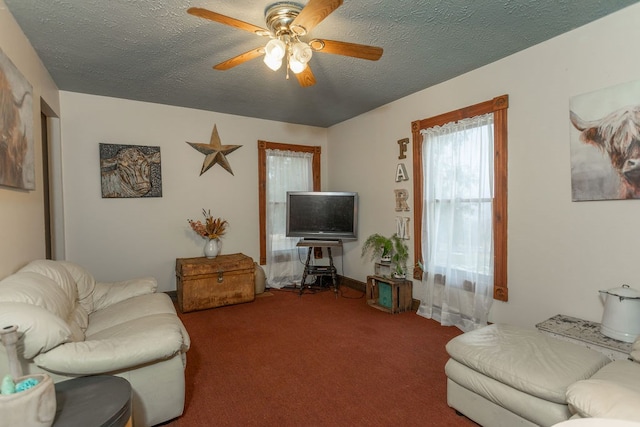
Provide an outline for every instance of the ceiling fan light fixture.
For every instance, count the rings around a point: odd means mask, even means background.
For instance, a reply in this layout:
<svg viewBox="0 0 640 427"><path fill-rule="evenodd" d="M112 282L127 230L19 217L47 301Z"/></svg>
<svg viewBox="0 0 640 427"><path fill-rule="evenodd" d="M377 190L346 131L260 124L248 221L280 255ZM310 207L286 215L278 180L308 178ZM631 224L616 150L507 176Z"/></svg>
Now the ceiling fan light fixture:
<svg viewBox="0 0 640 427"><path fill-rule="evenodd" d="M303 71L307 66L307 64L299 61L297 60L292 56L289 60L289 66L290 70L296 74L297 74Z"/></svg>
<svg viewBox="0 0 640 427"><path fill-rule="evenodd" d="M265 53L266 57L272 58L274 60L282 60L285 54L287 49L286 45L282 40L278 39L272 39L266 44L265 49Z"/></svg>
<svg viewBox="0 0 640 427"><path fill-rule="evenodd" d="M292 57L297 61L305 65L311 58L313 53L311 48L305 43L298 41L292 45L291 51L292 53Z"/></svg>
<svg viewBox="0 0 640 427"><path fill-rule="evenodd" d="M264 62L271 70L276 71L280 69L282 65L282 59L275 58L271 56L265 54L263 62L264 60Z"/></svg>

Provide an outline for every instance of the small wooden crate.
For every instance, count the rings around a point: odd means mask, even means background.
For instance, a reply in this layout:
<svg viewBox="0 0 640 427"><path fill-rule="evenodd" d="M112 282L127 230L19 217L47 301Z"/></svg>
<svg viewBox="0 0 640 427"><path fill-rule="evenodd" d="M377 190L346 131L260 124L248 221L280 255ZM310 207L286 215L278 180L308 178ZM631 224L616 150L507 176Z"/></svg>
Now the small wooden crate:
<svg viewBox="0 0 640 427"><path fill-rule="evenodd" d="M248 256L241 254L232 254L228 255L220 255L213 259L209 259L204 257L176 259L176 269L178 306L182 312L187 312L253 301L255 297L255 268L253 260Z"/></svg>
<svg viewBox="0 0 640 427"><path fill-rule="evenodd" d="M391 277L391 263L389 262L376 262L374 265L374 275L384 277Z"/></svg>
<svg viewBox="0 0 640 427"><path fill-rule="evenodd" d="M395 279L379 276L367 276L366 293L367 303L371 306L376 308L393 314L400 313L411 310L412 302L412 281L404 279Z"/></svg>

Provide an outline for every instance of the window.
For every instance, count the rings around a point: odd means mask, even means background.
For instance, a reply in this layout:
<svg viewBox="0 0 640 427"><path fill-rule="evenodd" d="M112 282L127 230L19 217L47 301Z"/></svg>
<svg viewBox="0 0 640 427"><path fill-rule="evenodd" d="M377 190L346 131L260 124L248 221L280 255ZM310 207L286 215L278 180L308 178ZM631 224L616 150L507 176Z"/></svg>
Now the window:
<svg viewBox="0 0 640 427"><path fill-rule="evenodd" d="M275 211L285 212L285 200L286 189L282 195L282 199L278 202L277 198L269 200L267 189L268 181L275 181L284 177L295 169L286 167L280 168L269 168L268 163L268 150L277 150L286 157L286 152L292 152L292 159L296 153L302 154L307 153L311 155L311 179L313 191L320 191L320 162L321 148L318 146L309 146L278 143L263 141L258 141L258 150L259 194L260 247L260 264L263 265L267 264L268 236L267 218L271 210L272 216ZM285 225L283 222L281 231L276 232L282 236L275 236L275 243L274 250L279 245L282 249L285 245L284 231ZM300 180L299 175L292 178ZM298 188L292 188L289 190L298 190Z"/></svg>
<svg viewBox="0 0 640 427"><path fill-rule="evenodd" d="M424 262L435 273L444 274L444 266L448 266L450 270L460 272L476 272L484 276L492 276L493 261L490 256L492 252L492 174L493 161L489 153L493 151L493 114L487 114L423 130L423 154L422 163L425 167L423 208L425 213L427 239L433 239L434 255Z"/></svg>
<svg viewBox="0 0 640 427"><path fill-rule="evenodd" d="M462 219L454 232L449 230L432 237L439 239L451 239L452 245L450 250L434 253L435 263L433 274L443 280L438 266L447 263L460 272L475 268L480 276L489 276L488 272L477 265L484 265L486 270L493 264L493 299L508 301L507 274L507 119L508 95L503 95L492 100L434 117L412 122L413 146L414 193L414 212L415 260L414 279L421 280L424 273L419 266L425 264L422 258L423 234L423 222L424 209L436 209L444 215L449 210L453 219ZM474 125L463 131L458 127L447 134L446 138L475 140L478 132L492 137L493 153L493 168L485 174L483 179L462 189L455 204L449 196L453 179L446 174L465 174L471 171L478 165L482 150L478 147L465 146L465 141L458 147L467 155L456 164L442 163L449 153L437 150L452 150L443 143L436 151L430 152L429 156L438 156L440 164L436 171L426 169L423 136L428 139L429 129L442 126L446 133L446 124L459 122L483 115L489 115L486 124ZM471 230L480 227L484 233L471 240L467 238L469 234L464 232L465 227ZM491 241L493 245L493 259L478 263L478 259L489 252L487 246ZM431 180L439 180L435 185L424 185L425 175ZM461 280L465 288L472 288L475 284L467 280ZM485 190L478 191L477 185L482 185ZM493 178L492 186L485 180Z"/></svg>

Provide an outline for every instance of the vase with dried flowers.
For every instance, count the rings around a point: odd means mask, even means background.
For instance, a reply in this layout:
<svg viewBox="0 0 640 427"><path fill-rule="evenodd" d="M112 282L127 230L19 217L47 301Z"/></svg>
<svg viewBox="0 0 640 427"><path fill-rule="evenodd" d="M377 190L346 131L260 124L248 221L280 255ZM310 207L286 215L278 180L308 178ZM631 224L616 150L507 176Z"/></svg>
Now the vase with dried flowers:
<svg viewBox="0 0 640 427"><path fill-rule="evenodd" d="M192 229L200 236L207 240L204 249L204 253L207 258L214 258L218 255L220 248L220 244L219 240L226 232L228 222L221 218L213 218L209 210L203 209L202 213L205 218L205 223L188 219L188 221Z"/></svg>

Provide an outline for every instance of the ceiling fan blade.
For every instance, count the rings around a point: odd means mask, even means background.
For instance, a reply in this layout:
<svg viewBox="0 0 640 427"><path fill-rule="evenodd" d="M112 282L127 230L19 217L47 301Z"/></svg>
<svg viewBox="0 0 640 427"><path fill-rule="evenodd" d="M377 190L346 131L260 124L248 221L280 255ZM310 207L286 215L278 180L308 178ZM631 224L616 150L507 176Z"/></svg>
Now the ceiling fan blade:
<svg viewBox="0 0 640 427"><path fill-rule="evenodd" d="M383 55L383 49L379 47L358 44L339 41L335 41L322 39L314 39L309 42L309 44L314 51L318 51L324 53L335 54L376 61Z"/></svg>
<svg viewBox="0 0 640 427"><path fill-rule="evenodd" d="M224 71L248 61L260 56L264 54L264 47L259 47L249 51L227 60L214 66L213 69Z"/></svg>
<svg viewBox="0 0 640 427"><path fill-rule="evenodd" d="M315 85L316 83L315 77L309 65L307 63L307 66L302 72L295 74L301 87L307 87Z"/></svg>
<svg viewBox="0 0 640 427"><path fill-rule="evenodd" d="M265 29L243 21L223 15L217 13L206 9L196 7L192 7L187 10L189 14L234 27L243 30L248 31L260 35L269 35L269 31Z"/></svg>
<svg viewBox="0 0 640 427"><path fill-rule="evenodd" d="M330 14L340 6L343 4L343 0L310 0L304 8L300 12L298 16L294 19L290 25L293 31L299 35L303 35L309 32ZM303 28L303 31L298 31L299 28Z"/></svg>

